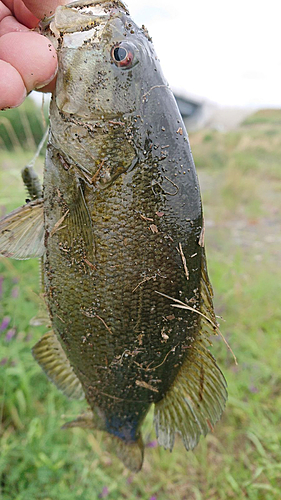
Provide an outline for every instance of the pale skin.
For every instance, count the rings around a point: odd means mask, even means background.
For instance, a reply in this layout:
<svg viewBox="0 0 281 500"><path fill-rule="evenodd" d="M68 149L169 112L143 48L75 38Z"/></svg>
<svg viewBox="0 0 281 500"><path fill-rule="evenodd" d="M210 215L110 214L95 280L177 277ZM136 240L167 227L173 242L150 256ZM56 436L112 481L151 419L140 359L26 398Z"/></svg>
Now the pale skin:
<svg viewBox="0 0 281 500"><path fill-rule="evenodd" d="M29 92L34 89L39 89L44 92L51 92L54 88L57 69L57 60L56 51L48 39L32 30L38 25L39 21L45 17L50 17L58 5L69 3L65 0L0 0L0 109L16 107L22 103Z"/></svg>

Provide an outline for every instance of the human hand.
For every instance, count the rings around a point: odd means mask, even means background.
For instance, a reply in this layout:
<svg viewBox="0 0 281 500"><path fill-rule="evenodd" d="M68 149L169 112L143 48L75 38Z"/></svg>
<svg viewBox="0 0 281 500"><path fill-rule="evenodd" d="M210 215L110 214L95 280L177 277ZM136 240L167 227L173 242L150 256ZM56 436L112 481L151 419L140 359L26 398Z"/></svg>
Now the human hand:
<svg viewBox="0 0 281 500"><path fill-rule="evenodd" d="M55 49L47 38L31 30L36 27L41 19L51 16L58 5L68 3L63 0L0 0L0 109L19 106L24 100L26 96L31 90L40 88L40 91L47 92L54 90L56 71L57 73L57 58Z"/></svg>

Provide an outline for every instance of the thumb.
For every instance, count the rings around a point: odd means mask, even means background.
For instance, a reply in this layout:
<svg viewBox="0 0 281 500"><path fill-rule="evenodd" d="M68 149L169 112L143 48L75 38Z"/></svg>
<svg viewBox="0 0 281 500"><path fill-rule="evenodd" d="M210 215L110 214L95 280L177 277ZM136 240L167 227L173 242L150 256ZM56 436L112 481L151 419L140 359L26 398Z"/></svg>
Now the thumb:
<svg viewBox="0 0 281 500"><path fill-rule="evenodd" d="M49 17L53 15L57 6L59 5L63 5L70 2L68 1L70 0L43 0L45 1L39 0L23 0L23 2L26 6L37 18L42 19L46 17Z"/></svg>

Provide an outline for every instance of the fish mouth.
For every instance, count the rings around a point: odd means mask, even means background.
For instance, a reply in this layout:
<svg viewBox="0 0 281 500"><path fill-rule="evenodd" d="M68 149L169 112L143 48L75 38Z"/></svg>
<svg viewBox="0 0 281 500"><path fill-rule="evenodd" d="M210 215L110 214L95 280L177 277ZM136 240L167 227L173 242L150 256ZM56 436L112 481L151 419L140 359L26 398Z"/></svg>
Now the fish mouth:
<svg viewBox="0 0 281 500"><path fill-rule="evenodd" d="M99 43L103 35L104 31L115 17L129 16L128 10L125 4L120 0L77 0L64 6L58 6L54 15L50 20L52 20L50 27L51 36L56 38L52 41L58 49L57 41L63 33L63 40L59 48L68 48L73 49L81 47L88 42L95 43Z"/></svg>
<svg viewBox="0 0 281 500"><path fill-rule="evenodd" d="M88 31L99 28L99 25L104 25L115 15L117 16L121 14L129 15L128 8L122 0L116 0L112 1L108 0L76 0L66 5L57 7L53 23L51 23L51 31L56 35L62 32L65 34L71 34Z"/></svg>

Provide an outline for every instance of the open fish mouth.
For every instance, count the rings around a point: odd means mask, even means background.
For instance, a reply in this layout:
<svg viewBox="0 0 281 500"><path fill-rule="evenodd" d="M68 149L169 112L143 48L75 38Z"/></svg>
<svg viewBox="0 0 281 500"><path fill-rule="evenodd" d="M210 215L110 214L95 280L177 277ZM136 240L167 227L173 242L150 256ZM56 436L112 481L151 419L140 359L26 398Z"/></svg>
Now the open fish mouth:
<svg viewBox="0 0 281 500"><path fill-rule="evenodd" d="M114 1L102 0L97 1L83 0L76 0L65 5L59 6L51 17L45 18L41 21L39 29L41 33L48 36L51 40L56 49L63 47L73 49L81 47L90 40L93 43L99 43L101 39L104 30L107 24L114 15L120 16L120 14L129 15L128 9L122 1L118 0Z"/></svg>
<svg viewBox="0 0 281 500"><path fill-rule="evenodd" d="M60 11L61 9L66 10L73 10L74 15L73 18L80 14L80 16L84 16L84 21L87 15L90 16L95 16L100 19L104 16L108 16L114 11L118 11L122 10L124 13L129 14L128 8L125 3L120 0L116 0L112 1L108 0L75 0L70 2L63 6L58 6L55 13L48 17L47 16L40 22L39 27L40 31L44 32L45 30L50 24ZM62 27L66 30L70 32L73 27L68 24L70 23L64 23L66 24ZM79 29L78 23L76 19L75 28Z"/></svg>

